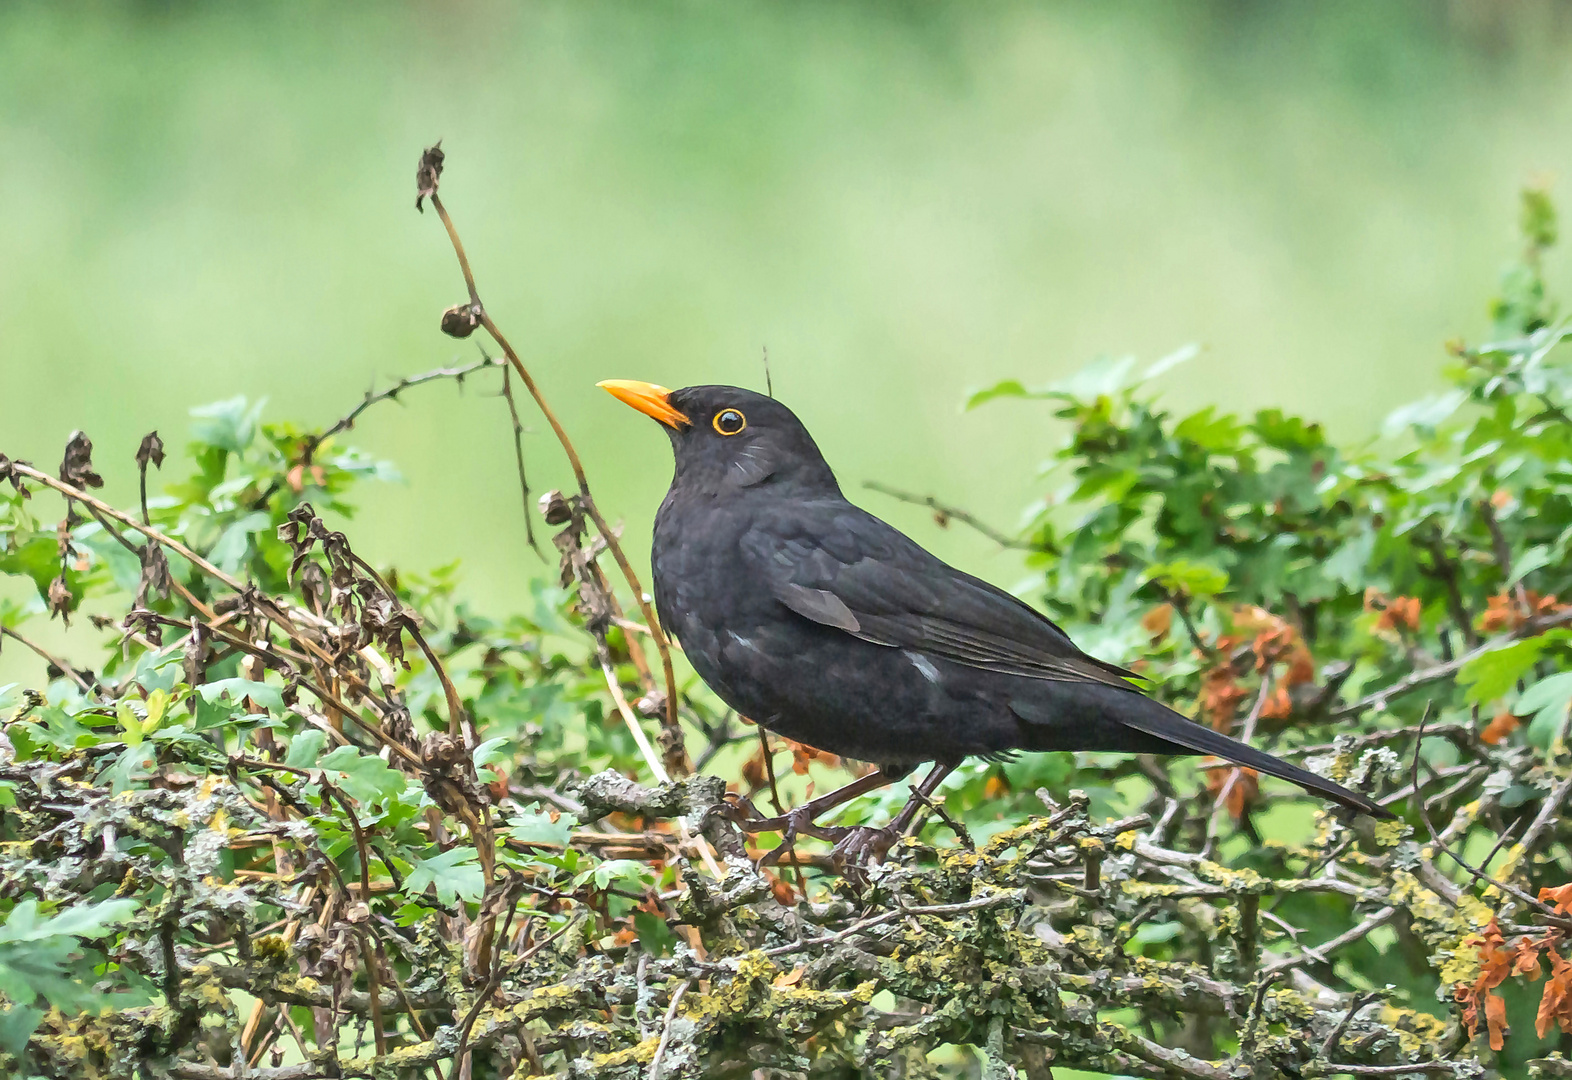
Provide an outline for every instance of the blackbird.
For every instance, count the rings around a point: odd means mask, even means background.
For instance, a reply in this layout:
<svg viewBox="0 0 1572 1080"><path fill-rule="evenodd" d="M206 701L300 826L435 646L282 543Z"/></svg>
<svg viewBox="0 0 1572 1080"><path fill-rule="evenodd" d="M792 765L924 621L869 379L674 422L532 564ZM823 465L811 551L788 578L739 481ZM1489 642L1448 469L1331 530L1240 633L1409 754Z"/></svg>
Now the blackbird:
<svg viewBox="0 0 1572 1080"><path fill-rule="evenodd" d="M777 818L763 818L750 806L749 828L783 830L786 850L800 833L836 840L835 856L852 862L883 856L948 772L970 755L999 760L1017 751L1110 751L1172 755L1211 754L1292 782L1350 809L1384 817L1392 816L1364 795L1200 725L1136 690L1129 671L1082 652L1055 623L1004 591L946 564L890 525L847 501L809 432L787 407L770 397L730 386L696 386L673 391L640 381L607 380L598 385L664 425L676 456L673 482L655 518L652 558L656 611L699 675L726 704L771 731L826 751L878 764L878 771ZM927 761L935 764L888 828L820 828L813 819L835 804L904 776Z"/></svg>

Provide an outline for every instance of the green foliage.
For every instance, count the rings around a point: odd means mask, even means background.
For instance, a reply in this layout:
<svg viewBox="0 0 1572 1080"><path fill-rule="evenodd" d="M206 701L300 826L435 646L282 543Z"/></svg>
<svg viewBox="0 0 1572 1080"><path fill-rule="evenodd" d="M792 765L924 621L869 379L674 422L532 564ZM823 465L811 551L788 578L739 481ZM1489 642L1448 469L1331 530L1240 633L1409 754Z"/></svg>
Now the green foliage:
<svg viewBox="0 0 1572 1080"><path fill-rule="evenodd" d="M76 940L104 938L136 912L139 902L128 899L110 899L95 903L78 903L48 917L40 918L38 901L30 898L14 905L0 931L0 993L10 1004L0 1015L0 1048L18 1058L47 1006L70 1011L94 1009L110 1004L110 999L91 988L92 965Z"/></svg>
<svg viewBox="0 0 1572 1080"><path fill-rule="evenodd" d="M410 895L418 896L429 887L434 887L439 901L449 906L461 898L468 902L478 901L484 893L485 881L474 848L455 847L428 859L418 860L405 881L405 888Z"/></svg>

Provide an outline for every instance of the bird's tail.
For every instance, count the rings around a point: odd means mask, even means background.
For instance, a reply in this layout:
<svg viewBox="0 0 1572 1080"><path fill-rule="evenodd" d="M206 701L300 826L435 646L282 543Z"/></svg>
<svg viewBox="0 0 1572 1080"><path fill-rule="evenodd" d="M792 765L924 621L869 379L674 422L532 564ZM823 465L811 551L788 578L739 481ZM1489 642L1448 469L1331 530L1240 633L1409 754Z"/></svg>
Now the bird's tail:
<svg viewBox="0 0 1572 1080"><path fill-rule="evenodd" d="M1213 755L1296 784L1348 808L1380 818L1394 818L1394 814L1365 796L1307 770L1273 756L1191 720L1148 698L1141 698L1128 709L1121 711L1120 720L1130 727L1193 752Z"/></svg>

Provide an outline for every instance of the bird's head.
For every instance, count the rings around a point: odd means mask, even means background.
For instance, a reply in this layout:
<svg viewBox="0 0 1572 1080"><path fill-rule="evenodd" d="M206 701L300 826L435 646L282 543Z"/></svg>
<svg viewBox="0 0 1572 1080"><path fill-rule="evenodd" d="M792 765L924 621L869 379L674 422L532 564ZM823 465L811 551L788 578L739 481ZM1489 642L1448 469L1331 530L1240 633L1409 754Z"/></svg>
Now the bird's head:
<svg viewBox="0 0 1572 1080"><path fill-rule="evenodd" d="M711 385L671 390L649 383L626 380L607 380L597 384L623 402L661 422L672 442L675 459L675 484L715 494L765 485L786 487L798 494L839 493L839 488L830 469L802 422L784 405L773 399L738 387Z"/></svg>

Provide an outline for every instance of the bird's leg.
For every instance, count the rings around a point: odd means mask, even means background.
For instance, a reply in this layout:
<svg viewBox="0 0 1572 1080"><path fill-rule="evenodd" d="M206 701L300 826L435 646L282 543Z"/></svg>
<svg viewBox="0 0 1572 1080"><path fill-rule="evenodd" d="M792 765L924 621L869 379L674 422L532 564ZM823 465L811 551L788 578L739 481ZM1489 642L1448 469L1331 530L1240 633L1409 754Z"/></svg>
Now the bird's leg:
<svg viewBox="0 0 1572 1080"><path fill-rule="evenodd" d="M815 819L822 814L860 795L892 782L892 778L878 769L846 785L775 817L762 817L750 800L740 796L732 796L716 811L724 814L747 833L778 831L783 833L783 843L760 858L760 865L773 865L792 850L796 838L801 834L828 840L840 840L847 832L842 828L817 826Z"/></svg>
<svg viewBox="0 0 1572 1080"><path fill-rule="evenodd" d="M940 762L935 764L934 768L914 787L912 796L890 824L882 828L859 826L846 831L832 848L831 857L839 866L861 868L871 861L876 862L882 861L889 848L904 836L922 807L929 804L929 798L955 766Z"/></svg>

